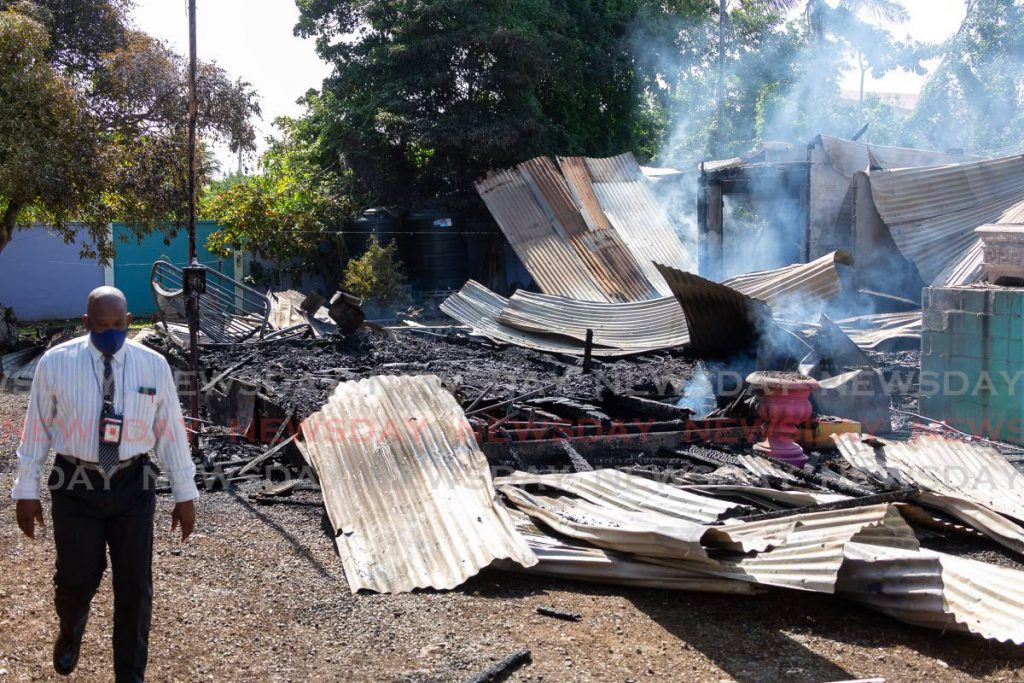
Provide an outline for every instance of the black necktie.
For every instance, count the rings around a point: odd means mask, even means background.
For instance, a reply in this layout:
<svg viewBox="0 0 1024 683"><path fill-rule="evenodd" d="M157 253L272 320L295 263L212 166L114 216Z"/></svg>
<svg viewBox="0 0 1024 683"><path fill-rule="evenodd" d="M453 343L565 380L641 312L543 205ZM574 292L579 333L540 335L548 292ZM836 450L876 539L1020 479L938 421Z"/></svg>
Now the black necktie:
<svg viewBox="0 0 1024 683"><path fill-rule="evenodd" d="M103 358L104 367L103 378L103 416L112 415L114 411L114 400L115 388L114 375L111 364L112 356L104 353ZM119 444L104 444L101 439L99 446L98 458L99 464L108 477L115 471L119 464Z"/></svg>

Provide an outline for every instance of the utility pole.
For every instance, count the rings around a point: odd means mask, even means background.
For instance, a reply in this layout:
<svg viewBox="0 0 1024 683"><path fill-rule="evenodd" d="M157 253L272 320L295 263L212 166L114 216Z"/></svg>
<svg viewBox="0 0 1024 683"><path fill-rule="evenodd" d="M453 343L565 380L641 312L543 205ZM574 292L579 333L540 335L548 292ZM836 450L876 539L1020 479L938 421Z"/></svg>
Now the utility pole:
<svg viewBox="0 0 1024 683"><path fill-rule="evenodd" d="M187 179L188 207L189 264L184 270L183 285L189 330L190 412L191 423L190 444L193 458L200 455L199 435L201 431L199 385L199 338L200 295L206 290L206 269L198 263L196 255L196 147L197 143L196 48L196 0L188 0L189 48L188 155L188 174Z"/></svg>

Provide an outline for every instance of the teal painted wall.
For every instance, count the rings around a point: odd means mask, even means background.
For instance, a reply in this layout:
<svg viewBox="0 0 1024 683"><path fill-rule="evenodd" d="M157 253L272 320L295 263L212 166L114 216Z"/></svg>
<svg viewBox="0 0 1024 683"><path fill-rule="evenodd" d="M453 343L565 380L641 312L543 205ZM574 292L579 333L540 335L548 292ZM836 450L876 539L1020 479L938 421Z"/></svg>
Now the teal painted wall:
<svg viewBox="0 0 1024 683"><path fill-rule="evenodd" d="M128 301L129 309L136 318L147 317L156 312L149 284L152 263L163 258L180 267L187 265L188 257L188 237L186 229L180 229L172 240L168 240L162 231L154 231L139 243L123 222L114 222L113 235L117 251L113 266L114 285L123 291ZM234 277L233 261L229 258L219 259L207 251L205 244L210 234L217 230L218 226L213 221L198 221L196 228L197 261L213 270L219 270L230 277Z"/></svg>

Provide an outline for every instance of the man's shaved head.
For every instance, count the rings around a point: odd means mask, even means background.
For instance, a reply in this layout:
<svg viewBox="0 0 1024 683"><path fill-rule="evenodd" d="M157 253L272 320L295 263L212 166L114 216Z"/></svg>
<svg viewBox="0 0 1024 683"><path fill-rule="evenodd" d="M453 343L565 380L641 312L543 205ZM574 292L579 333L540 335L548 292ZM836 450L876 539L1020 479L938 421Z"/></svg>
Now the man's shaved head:
<svg viewBox="0 0 1024 683"><path fill-rule="evenodd" d="M83 319L84 326L91 331L102 332L108 329L126 329L131 321L126 298L121 290L110 286L100 286L91 291L87 300L87 311Z"/></svg>

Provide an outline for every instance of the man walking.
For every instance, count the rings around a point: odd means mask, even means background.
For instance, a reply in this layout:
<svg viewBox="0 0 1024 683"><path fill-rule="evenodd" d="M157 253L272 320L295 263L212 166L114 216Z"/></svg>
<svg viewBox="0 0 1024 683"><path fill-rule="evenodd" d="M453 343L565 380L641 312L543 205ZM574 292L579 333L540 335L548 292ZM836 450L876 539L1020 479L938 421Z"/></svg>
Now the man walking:
<svg viewBox="0 0 1024 683"><path fill-rule="evenodd" d="M53 652L54 669L65 676L75 669L91 603L106 566L106 552L109 548L114 596L113 656L116 682L143 681L147 661L152 602L152 556L156 468L147 455L153 449L169 480L176 503L172 515L172 530L181 525L182 542L191 534L195 517L193 500L198 496L183 419L171 370L163 356L125 338L131 318L124 295L113 287L100 287L89 294L84 324L90 334L52 348L40 359L34 376L26 422L18 450L19 472L13 489L18 525L28 538L35 538L35 523L44 524L39 494L42 467L51 446L57 453L47 484L51 491L53 532L56 549L55 604L60 626Z"/></svg>

